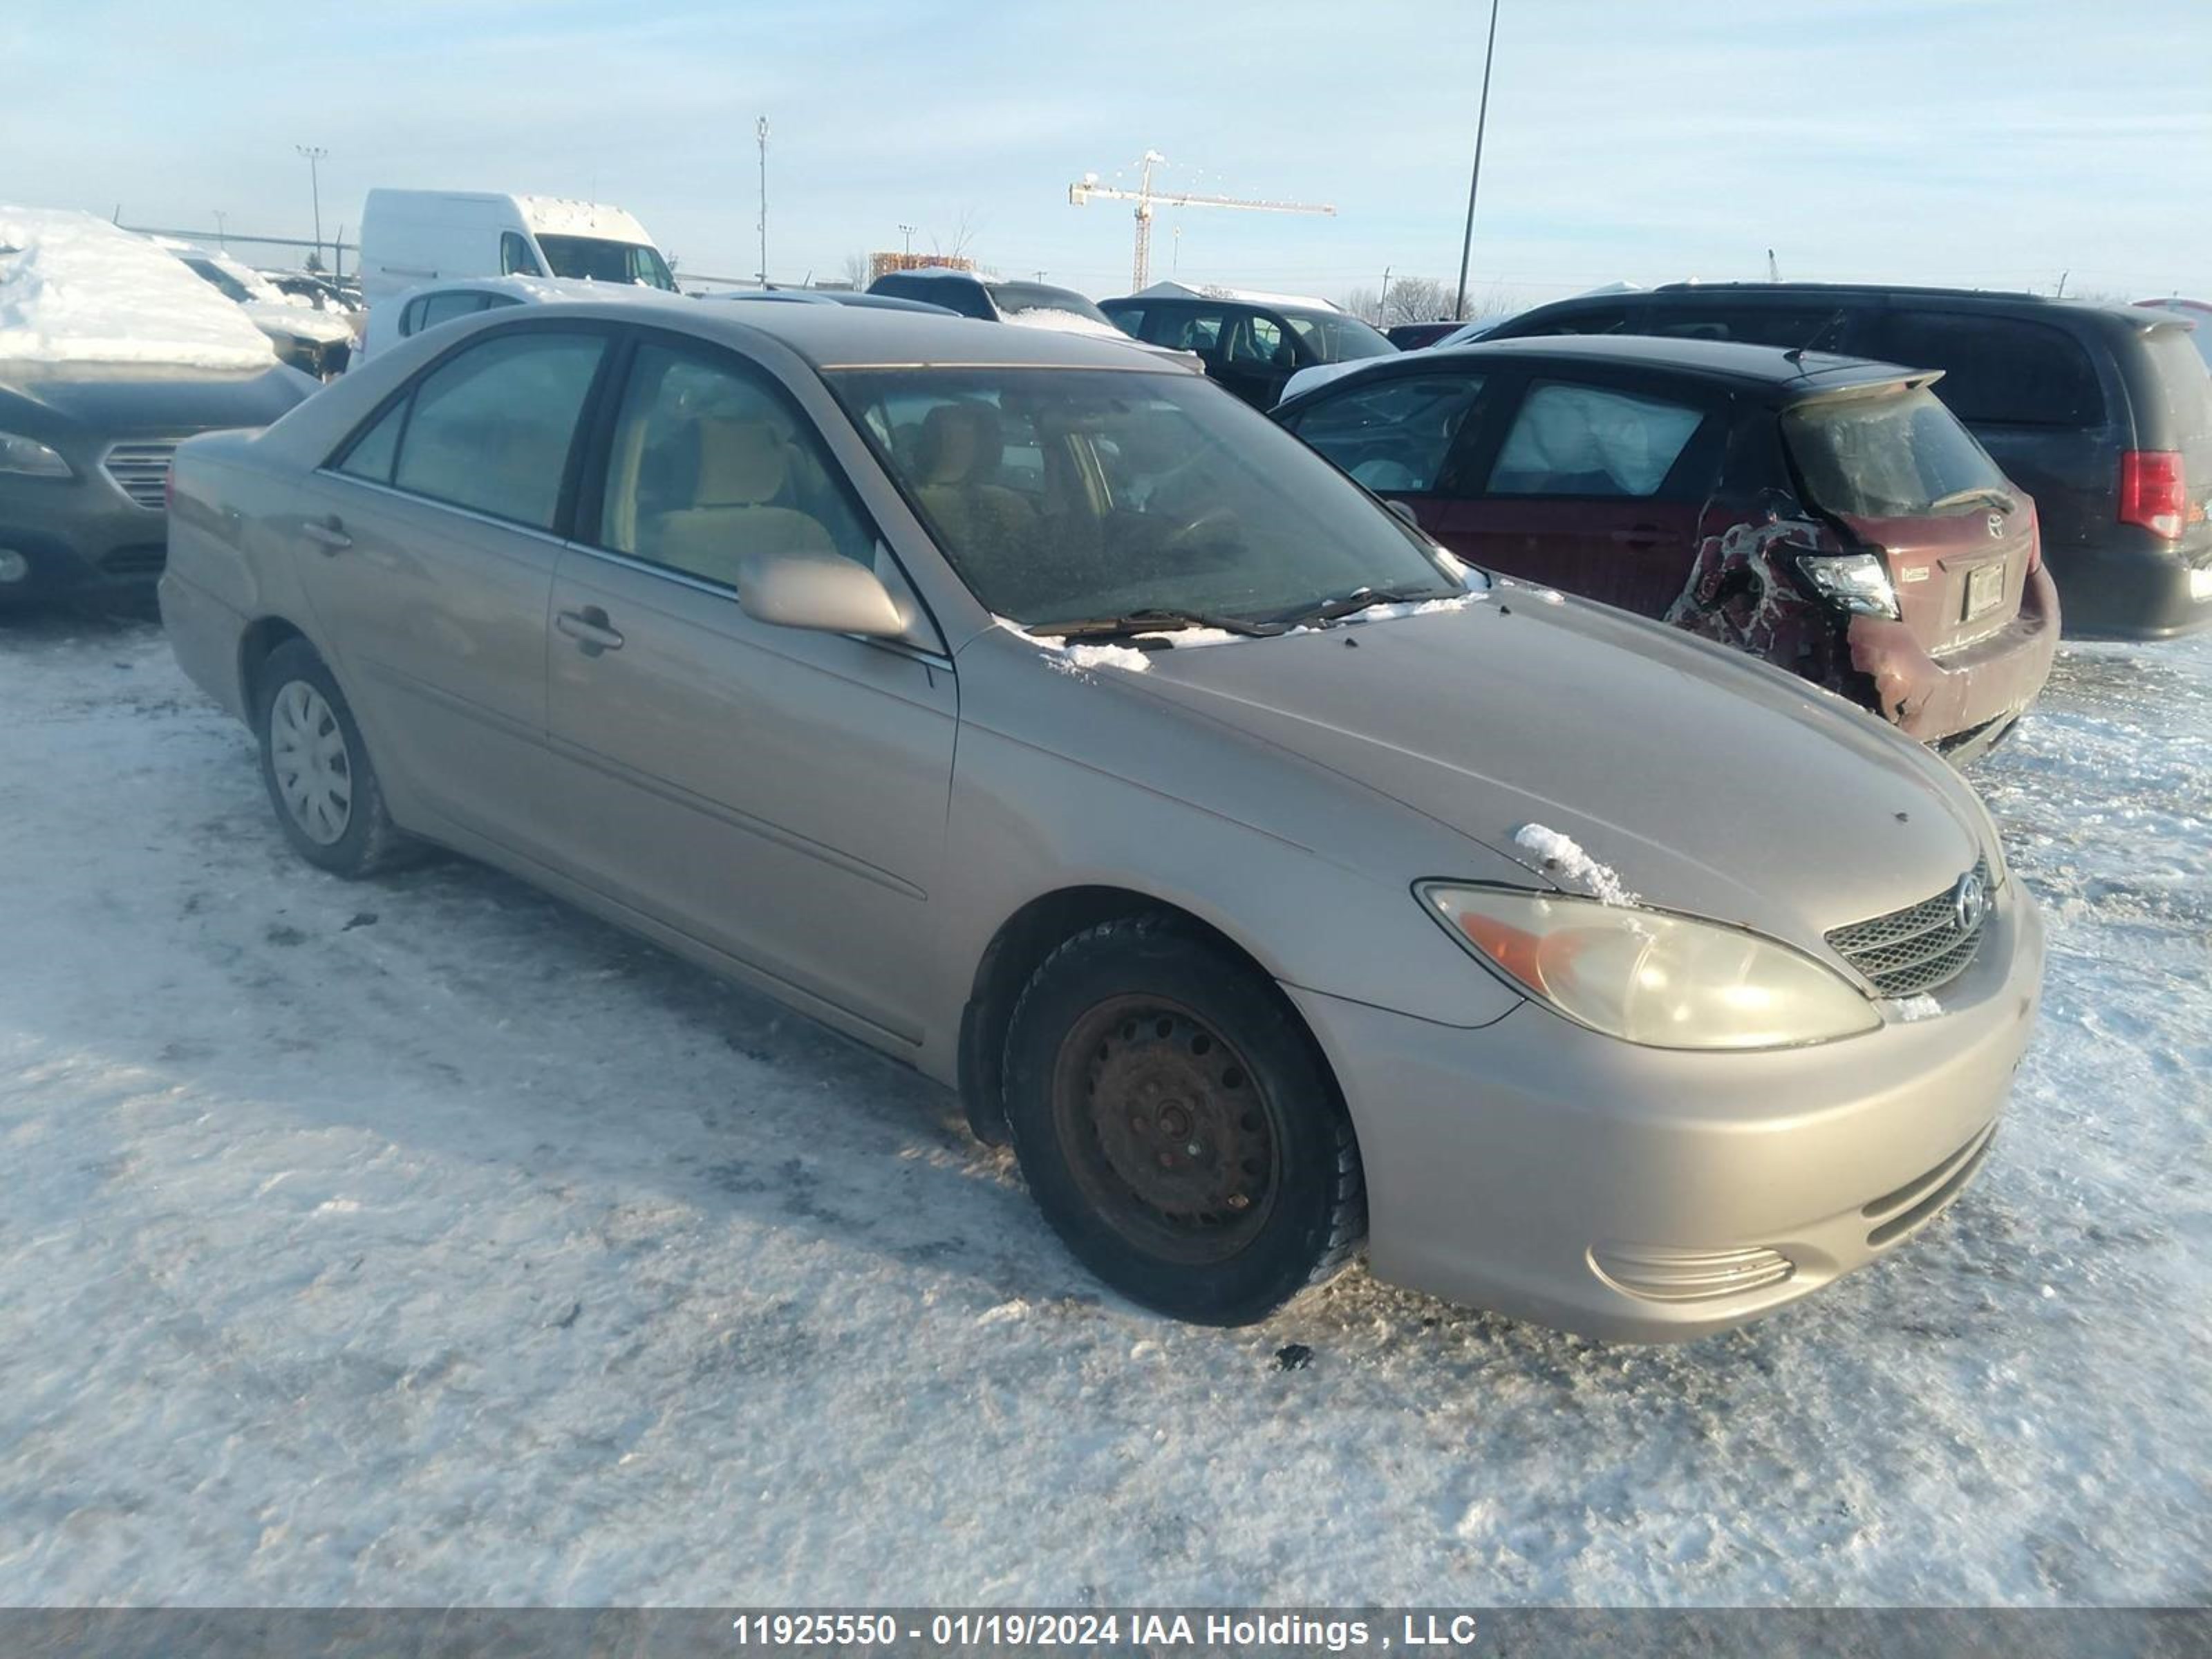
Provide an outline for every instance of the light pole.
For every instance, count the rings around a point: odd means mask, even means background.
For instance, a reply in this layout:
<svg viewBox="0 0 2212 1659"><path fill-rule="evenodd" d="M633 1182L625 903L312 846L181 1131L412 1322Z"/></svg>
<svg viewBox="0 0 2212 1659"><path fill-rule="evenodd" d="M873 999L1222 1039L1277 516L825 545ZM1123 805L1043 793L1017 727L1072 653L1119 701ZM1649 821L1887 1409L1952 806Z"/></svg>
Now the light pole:
<svg viewBox="0 0 2212 1659"><path fill-rule="evenodd" d="M759 154L759 263L758 279L764 289L768 282L767 241L767 212L765 173L766 149L769 134L769 124L764 114L757 119L756 134Z"/></svg>
<svg viewBox="0 0 2212 1659"><path fill-rule="evenodd" d="M227 248L227 240L226 228L227 214L223 210L214 210L218 227L218 238L219 246Z"/></svg>
<svg viewBox="0 0 2212 1659"><path fill-rule="evenodd" d="M1492 0L1479 111L1475 149L1471 178L1462 253L1454 314L1456 320L1464 320L1467 286L1480 165L1495 40L1499 0Z"/></svg>
<svg viewBox="0 0 2212 1659"><path fill-rule="evenodd" d="M912 248L912 238L917 227L908 224L902 223L896 226L904 238L904 253L910 258Z"/></svg>
<svg viewBox="0 0 2212 1659"><path fill-rule="evenodd" d="M309 161L311 174L311 191L313 198L316 266L320 269L322 247L319 217L319 162L328 155L327 149L322 147L295 144L296 153Z"/></svg>

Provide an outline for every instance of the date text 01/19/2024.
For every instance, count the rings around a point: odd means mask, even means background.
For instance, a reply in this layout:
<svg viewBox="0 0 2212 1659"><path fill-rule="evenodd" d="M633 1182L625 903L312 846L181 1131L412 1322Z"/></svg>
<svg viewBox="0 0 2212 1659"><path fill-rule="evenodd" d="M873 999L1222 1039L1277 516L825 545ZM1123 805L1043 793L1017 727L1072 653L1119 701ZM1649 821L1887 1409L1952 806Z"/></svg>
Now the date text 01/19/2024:
<svg viewBox="0 0 2212 1659"><path fill-rule="evenodd" d="M1476 1640L1478 1622L1473 1613L1407 1613L1394 1635L1382 1621L1292 1613L1268 1613L989 1610L911 1614L799 1612L745 1613L732 1621L736 1646L784 1649L810 1647L894 1647L902 1640L941 1648L989 1647L1085 1648L1127 1642L1159 1650L1198 1646L1267 1650L1298 1645L1335 1652L1462 1648Z"/></svg>

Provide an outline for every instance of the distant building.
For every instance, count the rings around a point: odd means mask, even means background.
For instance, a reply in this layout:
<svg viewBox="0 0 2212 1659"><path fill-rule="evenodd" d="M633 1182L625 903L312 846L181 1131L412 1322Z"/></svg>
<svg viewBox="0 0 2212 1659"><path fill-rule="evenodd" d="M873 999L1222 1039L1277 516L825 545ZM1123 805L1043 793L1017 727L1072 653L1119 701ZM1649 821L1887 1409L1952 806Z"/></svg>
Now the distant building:
<svg viewBox="0 0 2212 1659"><path fill-rule="evenodd" d="M969 271L975 269L975 260L964 256L895 252L882 252L871 254L869 259L869 279L871 283L890 272L938 268Z"/></svg>

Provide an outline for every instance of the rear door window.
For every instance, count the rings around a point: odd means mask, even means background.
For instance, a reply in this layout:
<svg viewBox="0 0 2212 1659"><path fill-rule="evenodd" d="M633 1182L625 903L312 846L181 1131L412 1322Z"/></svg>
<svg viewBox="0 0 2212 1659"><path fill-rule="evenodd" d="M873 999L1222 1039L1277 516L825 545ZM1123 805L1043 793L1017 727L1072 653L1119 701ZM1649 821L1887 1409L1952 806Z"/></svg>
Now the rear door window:
<svg viewBox="0 0 2212 1659"><path fill-rule="evenodd" d="M1158 316L1153 332L1146 337L1155 343L1206 355L1215 354L1220 346L1228 324L1228 313L1223 307L1164 308Z"/></svg>
<svg viewBox="0 0 2212 1659"><path fill-rule="evenodd" d="M1476 374L1396 375L1370 386L1352 388L1285 422L1302 439L1370 490L1415 494L1449 493L1455 481L1449 476L1449 465L1460 434L1468 430L1486 381Z"/></svg>
<svg viewBox="0 0 2212 1659"><path fill-rule="evenodd" d="M1893 312L1873 318L1867 355L1909 367L1942 369L1945 376L1934 388L1937 396L1966 422L2081 428L2101 424L2106 412L2095 366L2076 338L2058 327L2005 317L1917 310Z"/></svg>
<svg viewBox="0 0 2212 1659"><path fill-rule="evenodd" d="M480 291L462 289L426 295L420 302L421 311L416 315L414 332L464 316L473 314L484 308L484 296Z"/></svg>
<svg viewBox="0 0 2212 1659"><path fill-rule="evenodd" d="M1829 512L1864 518L1904 518L1987 510L1993 492L2008 491L2007 481L2000 468L1932 392L1923 389L1890 394L1818 400L1786 410L1781 422L1786 443L1814 504Z"/></svg>
<svg viewBox="0 0 2212 1659"><path fill-rule="evenodd" d="M540 530L553 530L577 422L606 344L602 335L532 328L497 333L439 364L416 381L391 479L397 489Z"/></svg>
<svg viewBox="0 0 2212 1659"><path fill-rule="evenodd" d="M1656 495L1707 416L1701 408L1650 396L1575 382L1536 380L1516 414L1490 475L1487 492L1494 495L1553 495L1646 498Z"/></svg>

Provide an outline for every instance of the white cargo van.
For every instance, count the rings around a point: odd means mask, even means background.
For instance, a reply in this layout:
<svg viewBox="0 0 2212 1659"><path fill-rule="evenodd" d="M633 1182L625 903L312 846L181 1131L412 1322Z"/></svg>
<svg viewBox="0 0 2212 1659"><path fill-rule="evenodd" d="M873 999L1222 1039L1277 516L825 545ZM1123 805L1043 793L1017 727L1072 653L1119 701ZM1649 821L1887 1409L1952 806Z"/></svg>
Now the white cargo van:
<svg viewBox="0 0 2212 1659"><path fill-rule="evenodd" d="M490 193L378 189L368 191L361 222L359 266L364 302L369 305L434 279L510 275L561 277L675 289L672 270L642 226L620 208L565 198Z"/></svg>

